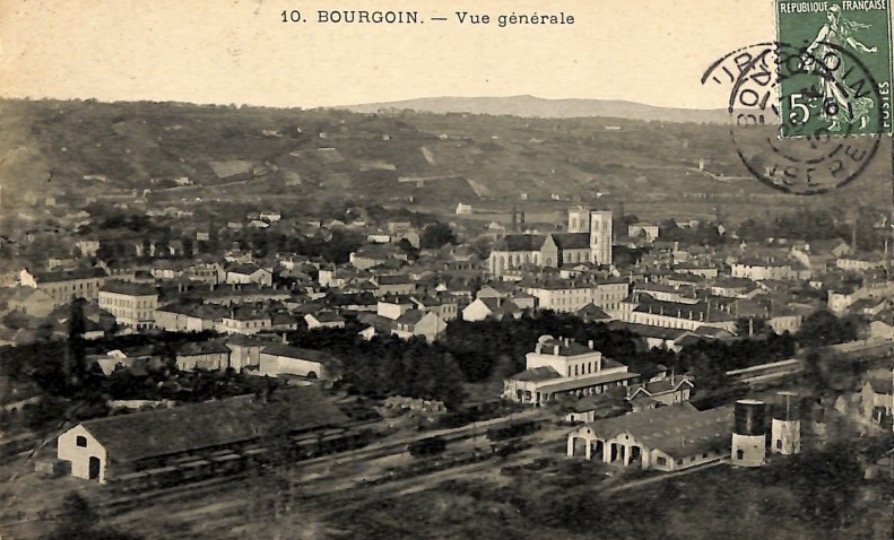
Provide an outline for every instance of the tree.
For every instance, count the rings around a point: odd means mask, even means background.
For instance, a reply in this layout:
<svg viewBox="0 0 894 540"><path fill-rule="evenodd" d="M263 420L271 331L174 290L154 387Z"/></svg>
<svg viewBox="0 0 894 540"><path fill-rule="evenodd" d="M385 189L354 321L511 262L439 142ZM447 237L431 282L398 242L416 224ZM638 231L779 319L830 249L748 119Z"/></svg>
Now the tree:
<svg viewBox="0 0 894 540"><path fill-rule="evenodd" d="M421 248L434 249L440 248L447 244L455 244L457 241L455 234L449 225L439 222L428 224L423 230L420 240Z"/></svg>
<svg viewBox="0 0 894 540"><path fill-rule="evenodd" d="M813 348L856 340L858 336L859 323L856 319L849 317L841 319L828 310L819 310L805 318L796 336L799 343L803 346Z"/></svg>
<svg viewBox="0 0 894 540"><path fill-rule="evenodd" d="M855 448L847 444L837 444L824 451L805 453L795 457L791 466L793 470L789 476L793 482L793 489L798 497L803 513L818 521L824 527L833 529L845 525L850 517L862 476L862 469L855 457L857 453Z"/></svg>
<svg viewBox="0 0 894 540"><path fill-rule="evenodd" d="M410 242L407 238L403 238L397 243L397 247L401 249L411 260L416 260L419 256L419 249L415 248Z"/></svg>
<svg viewBox="0 0 894 540"><path fill-rule="evenodd" d="M86 318L84 313L84 309L86 301L82 299L76 299L71 303L68 324L68 349L63 368L71 383L77 385L82 381L86 370L85 361L86 356L85 352L84 335L86 331Z"/></svg>

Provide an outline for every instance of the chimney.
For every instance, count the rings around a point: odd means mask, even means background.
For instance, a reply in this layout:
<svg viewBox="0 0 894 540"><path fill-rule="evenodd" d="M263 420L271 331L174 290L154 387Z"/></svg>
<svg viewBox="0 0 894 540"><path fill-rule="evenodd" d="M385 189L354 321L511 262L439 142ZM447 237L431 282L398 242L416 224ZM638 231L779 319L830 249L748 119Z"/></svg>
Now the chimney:
<svg viewBox="0 0 894 540"><path fill-rule="evenodd" d="M558 356L559 354L560 347L559 345L555 345L553 351L554 356Z"/></svg>
<svg viewBox="0 0 894 540"><path fill-rule="evenodd" d="M284 344L288 344L287 335L286 331L285 333L284 331L282 334L282 343Z"/></svg>
<svg viewBox="0 0 894 540"><path fill-rule="evenodd" d="M589 340L588 343L588 348L592 350L593 348L594 350L594 342L593 340Z"/></svg>

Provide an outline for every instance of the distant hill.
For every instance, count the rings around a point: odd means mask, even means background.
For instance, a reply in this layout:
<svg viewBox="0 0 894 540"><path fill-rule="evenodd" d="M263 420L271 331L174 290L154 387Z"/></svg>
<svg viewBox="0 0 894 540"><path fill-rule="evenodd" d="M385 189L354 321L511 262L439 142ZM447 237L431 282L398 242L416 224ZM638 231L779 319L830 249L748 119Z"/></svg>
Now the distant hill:
<svg viewBox="0 0 894 540"><path fill-rule="evenodd" d="M787 210L796 205L875 205L890 198L890 162L877 157L856 181L832 197L796 198L780 194L754 179L742 164L725 123L691 123L710 116L711 111L676 111L621 102L577 100L553 101L524 97L501 100L461 100L472 104L503 103L500 116L399 112L392 114L363 114L335 108L312 110L196 105L182 103L0 100L0 185L3 189L0 225L9 205L50 197L78 206L96 200L129 201L140 195L159 207L176 201L261 201L271 207L305 207L331 199L353 199L391 205L431 208L452 213L459 202L474 205L476 217L519 204L549 209L580 203L605 205L623 200L628 211L652 217L764 215L774 205ZM595 117L557 118L520 117L508 114L601 114L637 116L658 120L674 113L686 114L690 123L662 121L661 126L639 119ZM452 109L451 100L418 100Z"/></svg>
<svg viewBox="0 0 894 540"><path fill-rule="evenodd" d="M384 103L363 104L337 108L363 113L373 113L383 110L410 110L440 114L451 113L463 113L497 115L505 115L535 118L570 118L599 117L662 122L724 123L728 122L728 113L722 109L700 110L658 107L620 100L576 99L544 99L527 95L506 97L434 97Z"/></svg>

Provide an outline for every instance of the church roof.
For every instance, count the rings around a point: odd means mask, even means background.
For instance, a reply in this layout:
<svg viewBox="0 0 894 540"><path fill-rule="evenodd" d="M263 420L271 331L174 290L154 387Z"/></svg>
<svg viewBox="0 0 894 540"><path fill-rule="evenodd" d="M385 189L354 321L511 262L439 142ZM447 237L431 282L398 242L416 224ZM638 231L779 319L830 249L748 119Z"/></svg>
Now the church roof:
<svg viewBox="0 0 894 540"><path fill-rule="evenodd" d="M523 234L513 234L504 236L498 240L493 249L496 252L522 252L539 251L545 240L545 235Z"/></svg>
<svg viewBox="0 0 894 540"><path fill-rule="evenodd" d="M553 233L552 236L557 246L562 250L581 249L590 249L590 237L589 233Z"/></svg>

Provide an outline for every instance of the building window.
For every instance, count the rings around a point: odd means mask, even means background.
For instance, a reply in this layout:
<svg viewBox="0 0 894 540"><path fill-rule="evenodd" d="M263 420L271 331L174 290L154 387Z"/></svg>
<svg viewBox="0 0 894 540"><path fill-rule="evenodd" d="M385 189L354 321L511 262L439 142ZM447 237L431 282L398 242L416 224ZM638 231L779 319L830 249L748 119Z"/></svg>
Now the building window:
<svg viewBox="0 0 894 540"><path fill-rule="evenodd" d="M665 457L659 457L661 456L657 457L656 462L658 466L665 466L667 465L667 461Z"/></svg>
<svg viewBox="0 0 894 540"><path fill-rule="evenodd" d="M741 450L737 450L736 455L738 460L740 460L744 459L744 451L740 449Z"/></svg>
<svg viewBox="0 0 894 540"><path fill-rule="evenodd" d="M777 439L776 442L776 449L778 450L782 448L782 441L781 439Z"/></svg>
<svg viewBox="0 0 894 540"><path fill-rule="evenodd" d="M86 437L82 436L76 436L76 445L79 447L87 447L87 441Z"/></svg>

